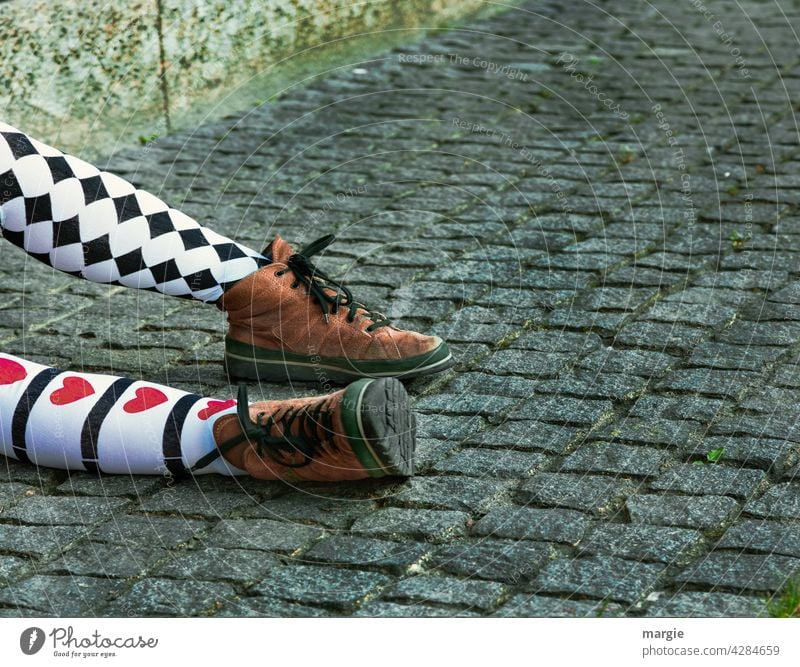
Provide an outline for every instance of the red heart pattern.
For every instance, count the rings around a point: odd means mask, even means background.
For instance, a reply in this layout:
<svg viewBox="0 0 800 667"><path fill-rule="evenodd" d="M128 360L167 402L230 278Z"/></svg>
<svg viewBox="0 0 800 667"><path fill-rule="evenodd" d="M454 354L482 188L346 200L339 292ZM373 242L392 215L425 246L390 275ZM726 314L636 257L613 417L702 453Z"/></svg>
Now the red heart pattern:
<svg viewBox="0 0 800 667"><path fill-rule="evenodd" d="M95 393L95 390L89 382L83 378L75 376L69 376L63 379L62 386L50 395L50 400L54 405L61 406L75 402Z"/></svg>
<svg viewBox="0 0 800 667"><path fill-rule="evenodd" d="M168 401L167 395L158 389L151 387L141 387L135 391L135 397L126 402L123 408L124 411L131 414L139 413L160 405Z"/></svg>
<svg viewBox="0 0 800 667"><path fill-rule="evenodd" d="M206 420L210 418L211 416L236 405L236 400L232 399L226 401L212 400L209 401L207 407L199 411L198 414L199 419Z"/></svg>
<svg viewBox="0 0 800 667"><path fill-rule="evenodd" d="M27 371L22 365L12 359L0 358L0 385L8 385L19 381L27 377Z"/></svg>

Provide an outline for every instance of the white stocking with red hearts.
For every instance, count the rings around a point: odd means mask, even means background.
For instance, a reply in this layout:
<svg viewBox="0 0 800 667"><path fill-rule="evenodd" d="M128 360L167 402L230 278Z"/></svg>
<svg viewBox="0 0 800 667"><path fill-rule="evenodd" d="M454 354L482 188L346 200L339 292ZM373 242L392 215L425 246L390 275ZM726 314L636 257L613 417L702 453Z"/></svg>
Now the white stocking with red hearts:
<svg viewBox="0 0 800 667"><path fill-rule="evenodd" d="M50 467L108 473L153 474L181 474L216 447L212 433L213 422L218 418L235 410L235 402L209 399L161 385L113 376L62 371L9 355L0 353L0 453L12 458ZM219 458L197 474L215 472L230 475L246 474Z"/></svg>

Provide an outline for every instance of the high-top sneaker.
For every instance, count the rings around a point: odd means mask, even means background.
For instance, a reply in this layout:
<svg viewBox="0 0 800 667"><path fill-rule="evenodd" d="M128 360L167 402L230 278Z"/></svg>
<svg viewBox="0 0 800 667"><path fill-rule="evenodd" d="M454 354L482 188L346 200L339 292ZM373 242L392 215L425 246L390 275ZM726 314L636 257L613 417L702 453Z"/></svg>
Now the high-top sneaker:
<svg viewBox="0 0 800 667"><path fill-rule="evenodd" d="M278 235L265 251L273 262L230 287L216 305L228 313L229 329L225 343L226 367L230 377L253 380L290 380L346 383L360 377L396 377L409 378L441 371L453 365L454 361L447 345L441 338L399 329L391 325L386 316L355 301L349 289L321 271L309 259L333 242L334 237L329 234L297 252Z"/></svg>
<svg viewBox="0 0 800 667"><path fill-rule="evenodd" d="M359 380L332 394L293 399L258 402L248 406L246 385L240 385L236 414L221 416L212 427L217 448L195 465L194 470L204 467L220 456L256 478L294 482L309 481L333 482L390 476L411 476L414 471L415 421L403 384L394 378L366 379Z"/></svg>

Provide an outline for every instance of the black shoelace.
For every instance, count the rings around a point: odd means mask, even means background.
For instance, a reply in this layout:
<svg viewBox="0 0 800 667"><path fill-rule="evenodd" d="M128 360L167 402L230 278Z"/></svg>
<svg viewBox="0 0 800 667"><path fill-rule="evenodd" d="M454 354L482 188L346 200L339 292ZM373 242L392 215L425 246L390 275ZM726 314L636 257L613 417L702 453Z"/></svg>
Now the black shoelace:
<svg viewBox="0 0 800 667"><path fill-rule="evenodd" d="M310 296L318 302L322 310L325 321L329 322L329 313L337 313L340 307L348 307L347 322L353 322L358 314L358 308L366 311L365 316L373 323L366 327L366 331L372 331L379 327L389 325L391 321L383 314L376 311L370 311L365 305L354 300L351 290L319 269L309 261L311 257L328 247L335 239L335 235L326 235L305 246L302 250L291 255L287 261L287 268L277 271L275 275L282 275L290 269L296 278L291 288L296 288L301 284L305 285ZM336 293L327 293L326 288Z"/></svg>
<svg viewBox="0 0 800 667"><path fill-rule="evenodd" d="M250 418L248 397L246 384L240 384L237 399L237 416L242 433L231 438L218 445L216 449L203 457L189 470L192 472L204 468L214 460L246 440L253 442L260 457L267 456L279 465L292 468L300 468L308 465L321 453L323 441L335 448L335 444L330 436L335 432L330 411L326 409L324 400L309 407L291 408L277 419L273 415L262 412L258 413L254 423ZM292 463L287 457L298 453L303 454L303 461ZM271 435L272 429L278 425L282 427L283 435ZM297 431L300 435L289 435L295 422L299 423ZM320 438L320 429L325 434Z"/></svg>

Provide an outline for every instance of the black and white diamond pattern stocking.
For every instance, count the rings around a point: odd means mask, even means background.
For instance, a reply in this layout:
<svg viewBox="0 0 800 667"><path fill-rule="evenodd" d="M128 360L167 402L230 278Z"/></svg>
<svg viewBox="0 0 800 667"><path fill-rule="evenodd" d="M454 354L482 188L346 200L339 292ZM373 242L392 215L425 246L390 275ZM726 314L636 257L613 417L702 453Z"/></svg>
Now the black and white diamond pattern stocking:
<svg viewBox="0 0 800 667"><path fill-rule="evenodd" d="M209 302L216 301L229 286L270 262L261 254L199 225L195 220L121 178L39 142L16 129L0 121L0 228L6 238L35 258L57 269L95 282L120 285Z"/></svg>

